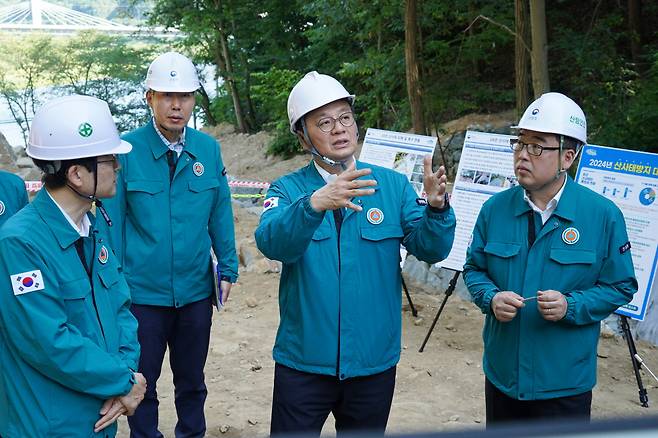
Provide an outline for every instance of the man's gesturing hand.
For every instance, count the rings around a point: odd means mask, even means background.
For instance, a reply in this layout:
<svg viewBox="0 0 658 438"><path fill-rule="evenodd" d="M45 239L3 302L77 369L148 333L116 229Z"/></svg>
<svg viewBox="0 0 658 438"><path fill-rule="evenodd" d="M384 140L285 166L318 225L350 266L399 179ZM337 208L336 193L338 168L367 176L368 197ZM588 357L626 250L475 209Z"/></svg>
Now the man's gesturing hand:
<svg viewBox="0 0 658 438"><path fill-rule="evenodd" d="M353 203L351 199L355 197L371 195L374 193L374 189L364 187L373 187L378 183L373 179L363 180L356 179L371 173L371 169L367 168L363 169L355 170L355 164L353 163L334 180L315 192L310 198L310 202L313 209L320 212L344 207L352 209L356 211L361 211L362 207Z"/></svg>

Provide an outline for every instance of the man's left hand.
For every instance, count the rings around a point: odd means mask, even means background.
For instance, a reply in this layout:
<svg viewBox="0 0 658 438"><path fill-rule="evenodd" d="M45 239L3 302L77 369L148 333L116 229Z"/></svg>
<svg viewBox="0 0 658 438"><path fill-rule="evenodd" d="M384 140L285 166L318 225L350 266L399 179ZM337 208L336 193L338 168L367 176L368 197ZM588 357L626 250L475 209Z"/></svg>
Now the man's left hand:
<svg viewBox="0 0 658 438"><path fill-rule="evenodd" d="M222 305L226 305L227 302L229 297L232 285L233 284L228 281L226 281L222 280L221 282L220 280L220 288L222 295Z"/></svg>
<svg viewBox="0 0 658 438"><path fill-rule="evenodd" d="M565 297L561 292L554 290L547 290L543 291L538 291L537 296L537 301L538 309L543 318L548 321L559 321L565 317L567 310L567 302Z"/></svg>
<svg viewBox="0 0 658 438"><path fill-rule="evenodd" d="M444 167L440 166L436 172L432 171L432 155L427 155L424 159L424 177L423 182L428 204L433 207L439 209L444 207L447 178Z"/></svg>

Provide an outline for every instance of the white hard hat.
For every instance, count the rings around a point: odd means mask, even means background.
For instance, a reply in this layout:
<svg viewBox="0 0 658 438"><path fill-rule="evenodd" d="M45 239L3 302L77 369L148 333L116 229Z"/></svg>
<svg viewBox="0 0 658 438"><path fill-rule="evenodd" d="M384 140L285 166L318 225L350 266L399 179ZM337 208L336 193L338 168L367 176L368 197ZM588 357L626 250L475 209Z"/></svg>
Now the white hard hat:
<svg viewBox="0 0 658 438"><path fill-rule="evenodd" d="M27 155L35 159L53 161L92 157L113 154L121 154L130 152L132 148L131 144L120 139L116 126L106 102L90 96L72 95L52 100L38 109L34 116L29 134L29 140L26 150Z"/></svg>
<svg viewBox="0 0 658 438"><path fill-rule="evenodd" d="M157 57L150 65L147 72L145 83L146 88L151 90L163 92L193 92L200 88L200 85L196 69L192 61L180 53L174 52L167 52Z"/></svg>
<svg viewBox="0 0 658 438"><path fill-rule="evenodd" d="M342 99L347 99L352 105L354 100L355 96L351 94L333 77L312 71L306 74L293 88L288 98L287 109L290 125L291 132L295 133L294 125L304 116L312 111L334 101Z"/></svg>
<svg viewBox="0 0 658 438"><path fill-rule="evenodd" d="M587 138L587 124L585 114L578 104L568 97L560 93L553 92L549 93L545 93L528 106L518 124L511 128L526 129L541 132L558 134L568 136L585 143Z"/></svg>

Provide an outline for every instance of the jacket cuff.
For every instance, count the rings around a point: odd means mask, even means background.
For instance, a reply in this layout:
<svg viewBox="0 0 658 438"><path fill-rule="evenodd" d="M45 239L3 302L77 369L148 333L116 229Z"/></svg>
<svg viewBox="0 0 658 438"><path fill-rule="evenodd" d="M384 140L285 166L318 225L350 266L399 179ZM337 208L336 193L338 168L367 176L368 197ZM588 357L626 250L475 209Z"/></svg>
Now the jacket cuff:
<svg viewBox="0 0 658 438"><path fill-rule="evenodd" d="M314 218L319 218L323 217L325 212L323 211L319 212L314 209L311 204L310 201L312 194L309 194L304 197L302 201L303 208L306 214Z"/></svg>
<svg viewBox="0 0 658 438"><path fill-rule="evenodd" d="M567 310L564 317L563 316L563 320L570 323L574 323L575 321L575 300L573 297L569 296L565 296L567 304Z"/></svg>
<svg viewBox="0 0 658 438"><path fill-rule="evenodd" d="M499 291L495 290L491 291L488 291L484 293L482 303L482 307L481 309L484 314L493 314L493 312L491 308L491 302L493 298Z"/></svg>

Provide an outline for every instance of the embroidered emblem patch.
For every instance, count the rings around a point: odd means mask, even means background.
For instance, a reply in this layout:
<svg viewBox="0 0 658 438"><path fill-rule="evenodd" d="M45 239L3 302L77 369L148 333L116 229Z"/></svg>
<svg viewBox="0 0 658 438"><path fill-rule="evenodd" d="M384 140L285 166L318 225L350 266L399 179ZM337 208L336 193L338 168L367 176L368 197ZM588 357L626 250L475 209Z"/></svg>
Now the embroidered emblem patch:
<svg viewBox="0 0 658 438"><path fill-rule="evenodd" d="M98 261L102 264L106 264L109 258L109 253L106 247L103 245L100 250L98 257Z"/></svg>
<svg viewBox="0 0 658 438"><path fill-rule="evenodd" d="M279 198L277 197L271 197L267 199L266 199L263 204L263 212L264 212L270 209L277 207L278 205Z"/></svg>
<svg viewBox="0 0 658 438"><path fill-rule="evenodd" d="M416 203L420 206L427 206L427 200L425 198L419 197L420 198L416 198Z"/></svg>
<svg viewBox="0 0 658 438"><path fill-rule="evenodd" d="M1 200L0 203L0 215L3 215L5 213L6 209L5 205Z"/></svg>
<svg viewBox="0 0 658 438"><path fill-rule="evenodd" d="M575 228L574 227L570 227L566 229L565 229L562 234L562 239L565 243L570 245L574 244L578 242L580 237L579 231Z"/></svg>
<svg viewBox="0 0 658 438"><path fill-rule="evenodd" d="M32 271L28 271L23 273L11 275L10 277L13 290L15 296L44 289L45 287L40 270L36 270Z"/></svg>
<svg viewBox="0 0 658 438"><path fill-rule="evenodd" d="M384 218L384 215L382 211L378 208L372 208L367 211L367 220L372 224L377 225L383 222Z"/></svg>
<svg viewBox="0 0 658 438"><path fill-rule="evenodd" d="M200 176L203 175L204 171L204 167L202 163L197 161L193 165L193 172L196 176Z"/></svg>
<svg viewBox="0 0 658 438"><path fill-rule="evenodd" d="M620 254L624 254L626 252L631 249L631 245L630 240L623 245L619 247L619 250Z"/></svg>

